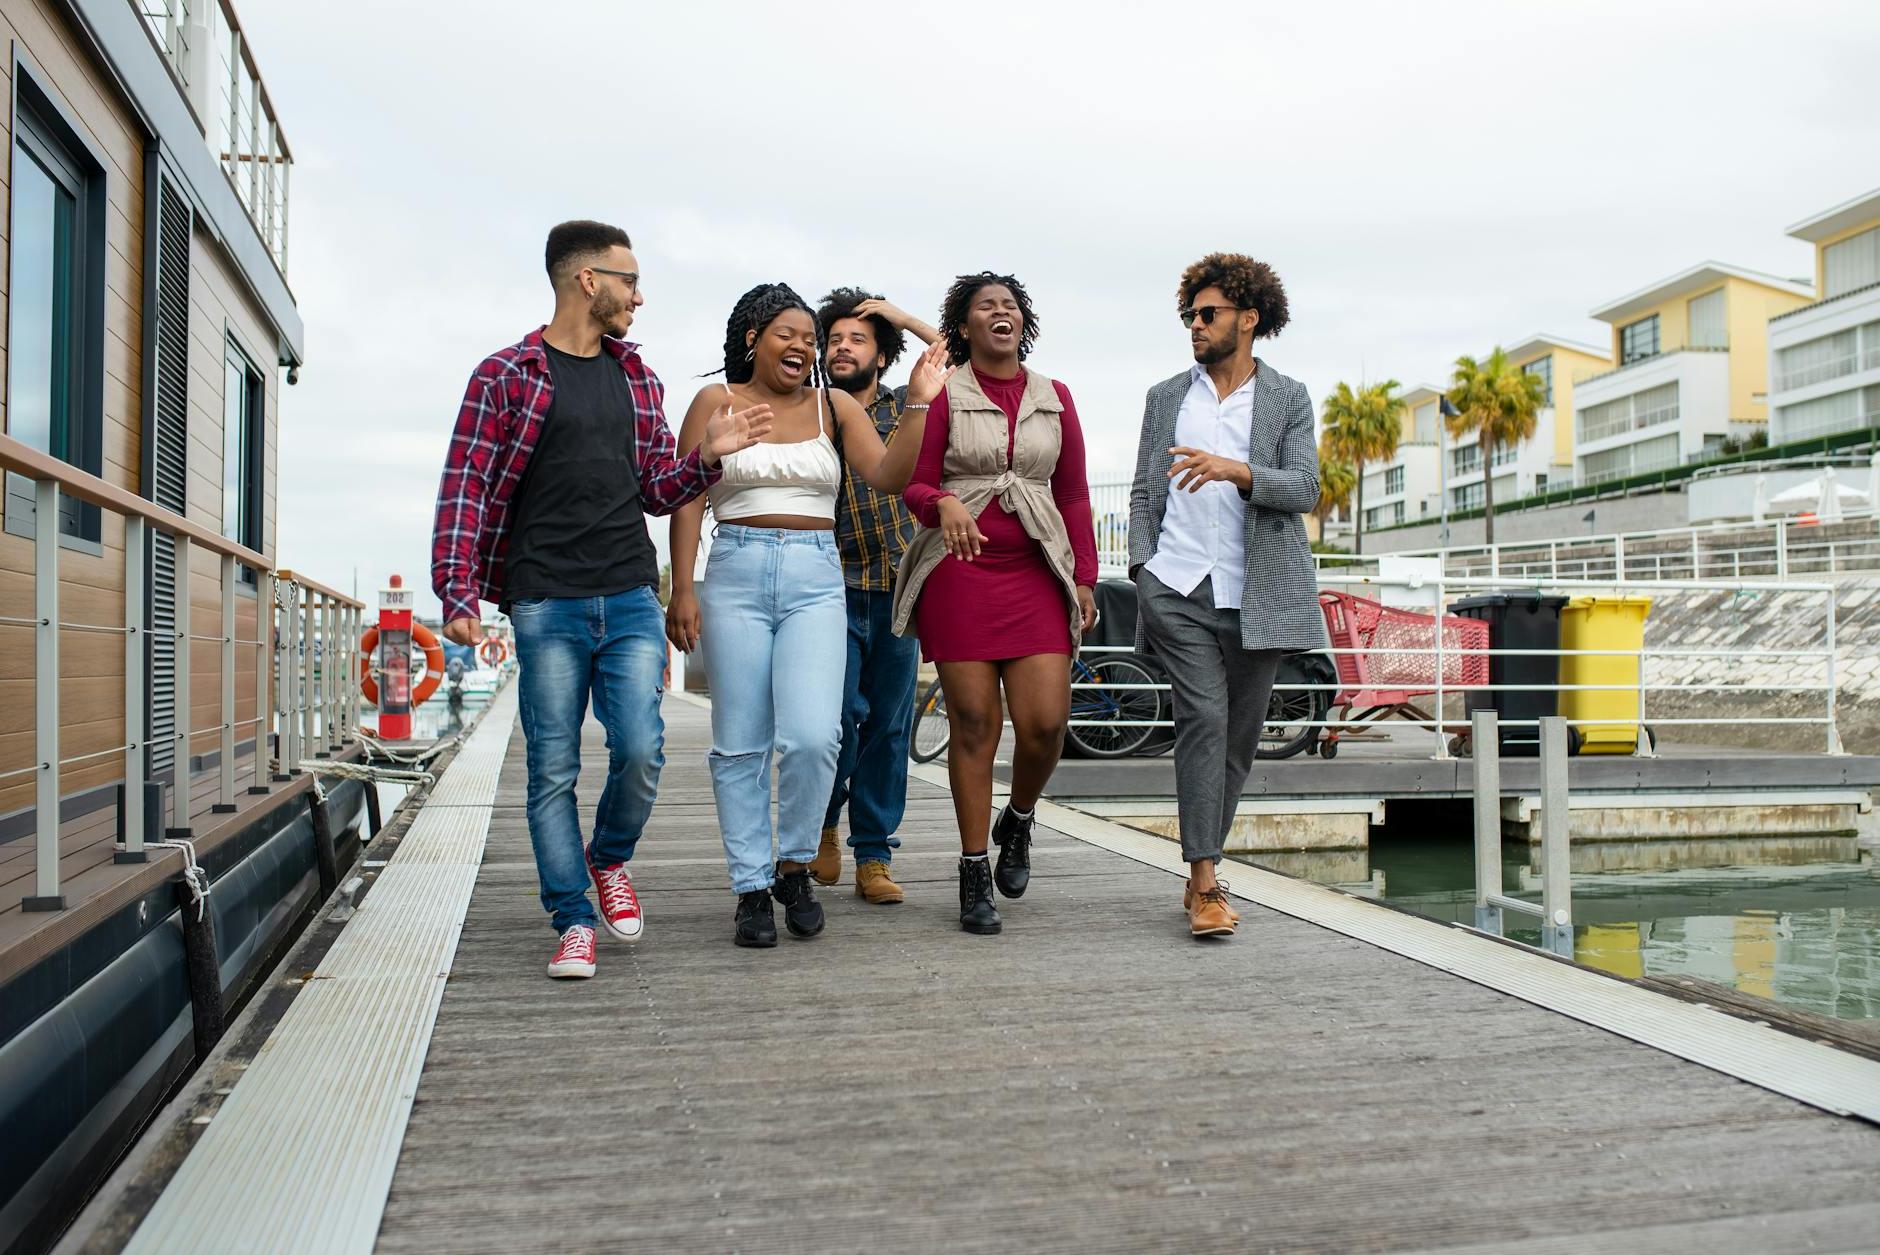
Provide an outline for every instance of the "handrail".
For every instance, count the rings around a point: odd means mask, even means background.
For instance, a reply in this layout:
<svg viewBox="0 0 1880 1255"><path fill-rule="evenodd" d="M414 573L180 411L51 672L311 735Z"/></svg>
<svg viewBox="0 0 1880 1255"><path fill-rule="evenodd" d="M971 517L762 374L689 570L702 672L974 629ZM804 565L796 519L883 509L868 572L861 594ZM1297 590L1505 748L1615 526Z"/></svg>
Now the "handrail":
<svg viewBox="0 0 1880 1255"><path fill-rule="evenodd" d="M64 494L122 515L139 517L180 538L259 570L272 570L272 560L176 512L5 435L0 435L0 468L34 480L55 482Z"/></svg>
<svg viewBox="0 0 1880 1255"><path fill-rule="evenodd" d="M284 569L276 573L280 581L291 581L305 590L335 602L349 609L363 610L367 608L365 602L336 590L295 571Z"/></svg>

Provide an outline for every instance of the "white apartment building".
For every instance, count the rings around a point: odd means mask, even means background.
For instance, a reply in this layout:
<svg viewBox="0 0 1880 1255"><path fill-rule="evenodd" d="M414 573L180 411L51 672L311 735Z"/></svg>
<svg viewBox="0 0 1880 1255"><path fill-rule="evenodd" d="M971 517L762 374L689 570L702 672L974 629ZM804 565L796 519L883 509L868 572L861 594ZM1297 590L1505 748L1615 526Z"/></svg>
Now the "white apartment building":
<svg viewBox="0 0 1880 1255"><path fill-rule="evenodd" d="M1404 394L1405 411L1398 449L1390 461L1366 468L1363 488L1364 528L1365 532L1435 517L1440 511L1440 462L1442 435L1439 402L1442 390L1423 384Z"/></svg>
<svg viewBox="0 0 1880 1255"><path fill-rule="evenodd" d="M1786 234L1813 244L1816 249L1816 283L1822 299L1772 318L1768 324L1770 428L1771 443L1803 440L1880 426L1880 188L1790 226Z"/></svg>

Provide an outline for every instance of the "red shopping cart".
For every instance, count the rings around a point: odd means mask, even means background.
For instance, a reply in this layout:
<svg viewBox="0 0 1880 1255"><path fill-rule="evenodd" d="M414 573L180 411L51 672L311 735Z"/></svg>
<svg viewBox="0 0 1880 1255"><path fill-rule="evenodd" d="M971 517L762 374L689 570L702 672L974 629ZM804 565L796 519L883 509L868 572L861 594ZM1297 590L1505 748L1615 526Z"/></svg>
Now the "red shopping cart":
<svg viewBox="0 0 1880 1255"><path fill-rule="evenodd" d="M1347 723L1374 723L1394 717L1426 721L1433 718L1411 700L1437 692L1437 615L1405 610L1351 594L1326 591L1319 598L1332 648L1337 672L1339 688L1331 704ZM1441 614L1442 689L1446 692L1489 683L1488 633L1490 624L1483 620ZM1321 757L1334 758L1342 729L1327 728L1317 748Z"/></svg>

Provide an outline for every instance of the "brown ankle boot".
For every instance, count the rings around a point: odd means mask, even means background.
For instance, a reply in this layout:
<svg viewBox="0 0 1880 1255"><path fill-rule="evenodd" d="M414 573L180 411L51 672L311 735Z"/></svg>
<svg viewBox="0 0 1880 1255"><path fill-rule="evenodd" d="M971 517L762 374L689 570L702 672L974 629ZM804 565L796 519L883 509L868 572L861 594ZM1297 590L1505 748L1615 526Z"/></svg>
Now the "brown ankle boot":
<svg viewBox="0 0 1880 1255"><path fill-rule="evenodd" d="M837 839L837 830L834 826L822 829L818 852L808 866L811 875L818 884L828 886L837 884L841 875L841 849Z"/></svg>
<svg viewBox="0 0 1880 1255"><path fill-rule="evenodd" d="M1228 903L1225 885L1217 884L1214 888L1194 894L1189 914L1191 934L1197 937L1232 936L1236 931L1238 920Z"/></svg>
<svg viewBox="0 0 1880 1255"><path fill-rule="evenodd" d="M904 891L891 877L889 864L879 860L869 860L856 864L855 894L871 904L898 904L904 902Z"/></svg>
<svg viewBox="0 0 1880 1255"><path fill-rule="evenodd" d="M1192 914L1195 898L1192 880L1185 881L1182 903L1183 913ZM1237 910L1232 905L1230 900L1228 911L1232 919L1237 923L1240 917ZM1223 881L1222 888L1226 887Z"/></svg>

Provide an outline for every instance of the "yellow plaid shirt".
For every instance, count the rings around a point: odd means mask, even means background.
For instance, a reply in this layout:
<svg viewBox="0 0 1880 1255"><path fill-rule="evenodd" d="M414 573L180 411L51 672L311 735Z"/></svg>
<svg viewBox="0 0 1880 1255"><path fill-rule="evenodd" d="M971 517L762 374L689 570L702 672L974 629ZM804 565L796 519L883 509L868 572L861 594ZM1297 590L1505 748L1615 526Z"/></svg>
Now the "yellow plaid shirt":
<svg viewBox="0 0 1880 1255"><path fill-rule="evenodd" d="M917 527L900 496L874 491L845 461L836 514L836 535L840 549L846 586L856 590L888 592L893 590L896 568ZM905 397L905 388L892 391L878 385L876 398L866 407L884 444L891 444L897 434Z"/></svg>

